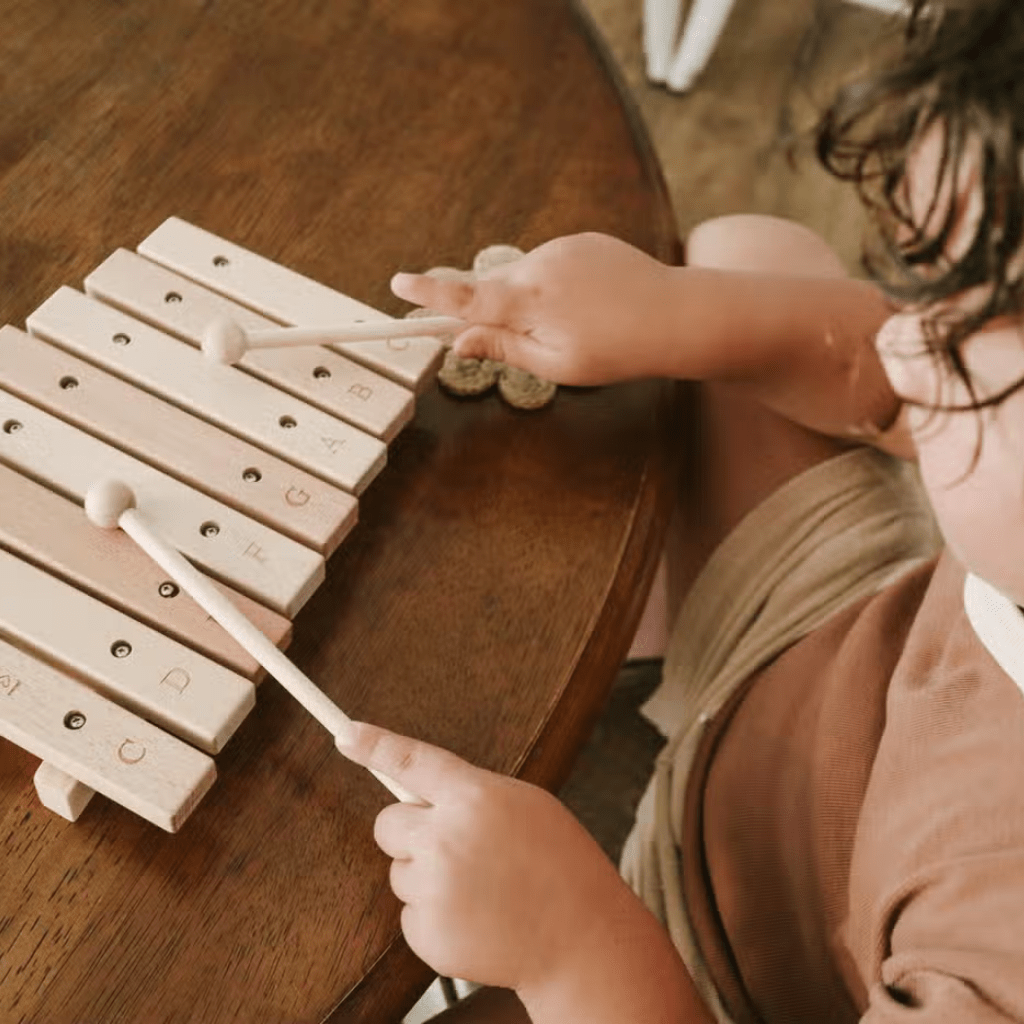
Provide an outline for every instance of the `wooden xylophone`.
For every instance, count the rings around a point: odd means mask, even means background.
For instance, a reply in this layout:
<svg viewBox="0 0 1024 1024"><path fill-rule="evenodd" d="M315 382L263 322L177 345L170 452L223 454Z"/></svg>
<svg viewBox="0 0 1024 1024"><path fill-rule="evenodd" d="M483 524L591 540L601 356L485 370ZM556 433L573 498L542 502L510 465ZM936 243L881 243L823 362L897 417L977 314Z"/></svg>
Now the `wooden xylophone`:
<svg viewBox="0 0 1024 1024"><path fill-rule="evenodd" d="M230 600L282 650L289 644L292 619L324 578L325 562L357 522L358 497L385 465L388 444L412 417L416 394L431 381L444 350L432 336L249 351L236 366L214 364L198 349L208 324L225 316L249 332L285 324L306 327L389 321L390 316L177 218L170 218L132 251L118 250L84 279L84 293L64 286L27 317L28 333L11 326L0 327L0 734L42 759L34 781L43 805L73 821L97 791L169 831L177 830L216 778L213 759L254 705L261 667L122 533L98 530L79 506L98 479L116 477L130 486L155 529L222 588Z"/></svg>

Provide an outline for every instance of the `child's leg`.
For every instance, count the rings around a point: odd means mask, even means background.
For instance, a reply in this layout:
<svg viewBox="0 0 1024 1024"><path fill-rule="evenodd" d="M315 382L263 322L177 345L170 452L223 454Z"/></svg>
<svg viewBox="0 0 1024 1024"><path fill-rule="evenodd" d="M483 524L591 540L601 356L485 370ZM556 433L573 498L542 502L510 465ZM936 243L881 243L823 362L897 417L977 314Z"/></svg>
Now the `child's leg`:
<svg viewBox="0 0 1024 1024"><path fill-rule="evenodd" d="M665 554L668 568L667 599L668 623L672 622L684 596L712 552L744 516L781 485L803 471L852 447L850 442L820 434L779 415L729 384L704 382L698 389L698 412L692 435L685 438L689 457ZM698 226L687 240L687 261L690 265L728 269L786 272L807 276L846 276L839 259L819 236L798 224L769 217L745 215L714 219Z"/></svg>

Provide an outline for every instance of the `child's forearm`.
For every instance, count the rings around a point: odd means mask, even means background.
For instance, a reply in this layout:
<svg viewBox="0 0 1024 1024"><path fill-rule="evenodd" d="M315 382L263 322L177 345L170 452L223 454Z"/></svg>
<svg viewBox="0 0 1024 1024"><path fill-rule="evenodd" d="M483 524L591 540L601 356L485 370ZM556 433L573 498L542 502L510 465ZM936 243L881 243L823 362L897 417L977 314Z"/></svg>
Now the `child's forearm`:
<svg viewBox="0 0 1024 1024"><path fill-rule="evenodd" d="M579 922L579 941L571 957L556 966L548 977L517 992L534 1024L713 1024L713 1019L700 998L665 930L629 892L625 890L618 914L602 916L601 924L588 927L587 922Z"/></svg>
<svg viewBox="0 0 1024 1024"><path fill-rule="evenodd" d="M661 329L651 335L656 341L652 369L658 375L686 379L731 381L786 417L828 435L857 438L889 428L900 406L872 344L878 329L894 311L879 289L868 282L845 278L801 277L686 266L672 269Z"/></svg>

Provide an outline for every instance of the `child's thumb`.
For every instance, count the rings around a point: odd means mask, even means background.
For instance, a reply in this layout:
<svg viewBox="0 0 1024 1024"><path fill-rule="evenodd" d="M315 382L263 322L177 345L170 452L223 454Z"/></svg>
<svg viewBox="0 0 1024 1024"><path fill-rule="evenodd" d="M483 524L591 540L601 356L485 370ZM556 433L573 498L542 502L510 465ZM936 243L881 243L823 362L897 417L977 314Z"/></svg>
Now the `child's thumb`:
<svg viewBox="0 0 1024 1024"><path fill-rule="evenodd" d="M490 325L475 325L460 334L453 345L453 351L459 356L465 358L488 359L504 363L546 379L552 379L551 360L547 351L530 337L504 328Z"/></svg>

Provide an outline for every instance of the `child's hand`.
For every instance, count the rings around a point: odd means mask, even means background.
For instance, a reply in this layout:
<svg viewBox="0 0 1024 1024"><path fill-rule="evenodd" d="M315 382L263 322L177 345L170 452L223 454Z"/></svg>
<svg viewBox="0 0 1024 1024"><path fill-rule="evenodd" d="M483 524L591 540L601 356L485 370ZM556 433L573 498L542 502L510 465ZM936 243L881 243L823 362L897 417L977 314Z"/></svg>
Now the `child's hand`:
<svg viewBox="0 0 1024 1024"><path fill-rule="evenodd" d="M657 374L653 358L666 343L666 329L661 322L671 288L671 269L630 245L605 235L590 233L559 238L538 247L515 262L498 267L474 283L446 281L422 275L396 274L391 289L401 298L468 321L473 325L459 335L453 348L461 356L497 359L557 383L581 385L600 384Z"/></svg>
<svg viewBox="0 0 1024 1024"><path fill-rule="evenodd" d="M429 806L400 803L387 806L376 819L374 836L383 851L395 860L391 868L391 886L404 905L401 924L409 947L438 973L508 988L540 987L580 955L606 911L609 934L635 901L603 852L557 799L537 787L476 768L450 752L365 724L357 724L352 742L338 748L353 761L386 774L427 802Z"/></svg>

